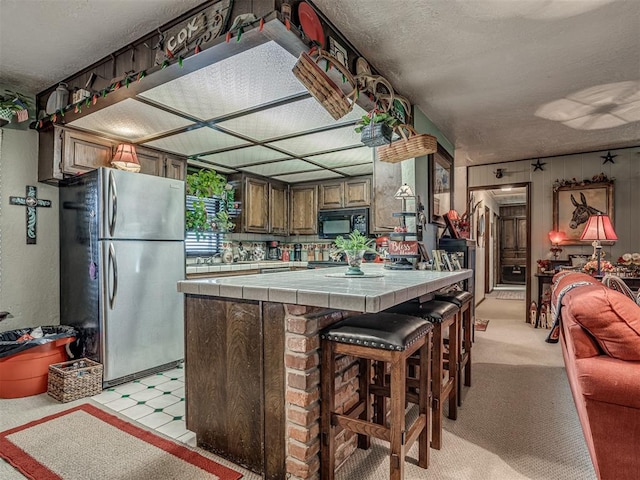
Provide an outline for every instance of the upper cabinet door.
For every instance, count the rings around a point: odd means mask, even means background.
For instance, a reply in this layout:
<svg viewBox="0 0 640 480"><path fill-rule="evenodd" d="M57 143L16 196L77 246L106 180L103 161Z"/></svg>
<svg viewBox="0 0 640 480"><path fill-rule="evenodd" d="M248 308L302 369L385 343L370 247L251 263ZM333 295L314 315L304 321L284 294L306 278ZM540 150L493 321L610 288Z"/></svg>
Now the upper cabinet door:
<svg viewBox="0 0 640 480"><path fill-rule="evenodd" d="M75 174L84 173L100 167L110 167L110 163L113 155L112 150L116 143L103 138L80 132L65 130L63 140L64 150L62 172L69 174Z"/></svg>
<svg viewBox="0 0 640 480"><path fill-rule="evenodd" d="M370 205L371 189L371 180L367 178L365 179L356 179L345 182L344 207L350 208L353 207L365 207Z"/></svg>
<svg viewBox="0 0 640 480"><path fill-rule="evenodd" d="M270 223L270 233L281 235L287 235L289 230L289 204L288 189L286 185L270 184L270 195L269 193L270 209L269 215Z"/></svg>
<svg viewBox="0 0 640 480"><path fill-rule="evenodd" d="M269 197L269 183L265 180L253 178L245 178L244 209L243 215L244 221L244 231L252 233L269 233L268 215Z"/></svg>
<svg viewBox="0 0 640 480"><path fill-rule="evenodd" d="M186 159L166 155L164 161L164 176L168 178L179 180L185 180L186 176Z"/></svg>
<svg viewBox="0 0 640 480"><path fill-rule="evenodd" d="M290 190L291 199L290 218L290 234L317 234L317 222L318 204L317 197L318 187L314 185L308 186L292 186Z"/></svg>
<svg viewBox="0 0 640 480"><path fill-rule="evenodd" d="M344 181L339 183L323 184L319 185L319 210L330 209L335 209L344 207Z"/></svg>
<svg viewBox="0 0 640 480"><path fill-rule="evenodd" d="M159 152L149 150L141 148L137 148L136 151L137 157L141 167L139 174L140 173L148 174L158 176L163 176L164 171L163 158L162 154Z"/></svg>

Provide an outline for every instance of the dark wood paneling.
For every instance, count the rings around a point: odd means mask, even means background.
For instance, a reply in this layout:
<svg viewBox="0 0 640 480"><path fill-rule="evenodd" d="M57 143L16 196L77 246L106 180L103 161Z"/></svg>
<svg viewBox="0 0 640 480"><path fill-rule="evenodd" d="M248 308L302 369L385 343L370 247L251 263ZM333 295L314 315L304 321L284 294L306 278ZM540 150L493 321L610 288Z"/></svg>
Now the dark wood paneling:
<svg viewBox="0 0 640 480"><path fill-rule="evenodd" d="M282 304L264 302L263 307L264 343L264 398L265 414L264 418L265 430L265 479L270 480L278 480L286 478L286 467L285 463L286 453L285 437L286 439L285 384L286 374L283 361L285 344L285 310Z"/></svg>
<svg viewBox="0 0 640 480"><path fill-rule="evenodd" d="M264 471L264 407L262 394L263 378L261 311L258 302L247 302L240 300L226 300L190 295L186 295L186 352L185 356L187 373L186 391L187 413L187 427L196 433L199 446L214 452L223 452L226 458L257 472Z"/></svg>

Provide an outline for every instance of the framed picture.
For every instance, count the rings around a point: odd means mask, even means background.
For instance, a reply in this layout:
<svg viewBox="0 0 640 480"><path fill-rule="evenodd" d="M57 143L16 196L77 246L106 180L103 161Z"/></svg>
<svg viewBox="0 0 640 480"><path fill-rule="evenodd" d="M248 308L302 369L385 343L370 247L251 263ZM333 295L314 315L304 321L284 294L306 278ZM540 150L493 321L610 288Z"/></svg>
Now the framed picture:
<svg viewBox="0 0 640 480"><path fill-rule="evenodd" d="M459 261L458 255L454 253L455 254L451 254L451 263L454 271L456 270L460 270L462 269L461 265Z"/></svg>
<svg viewBox="0 0 640 480"><path fill-rule="evenodd" d="M579 240L590 216L600 212L608 215L615 226L614 211L614 193L613 182L578 185L562 186L554 190L553 203L553 230L562 231L566 234L566 239L560 243L563 245L583 245L587 243ZM605 245L610 245L614 242L601 241Z"/></svg>
<svg viewBox="0 0 640 480"><path fill-rule="evenodd" d="M430 181L429 204L429 221L444 227L446 226L443 218L444 214L448 212L453 204L453 158L438 144L437 152L429 156L429 173Z"/></svg>
<svg viewBox="0 0 640 480"><path fill-rule="evenodd" d="M441 258L439 254L440 252L437 250L432 250L433 264L433 269L437 271L442 271Z"/></svg>
<svg viewBox="0 0 640 480"><path fill-rule="evenodd" d="M453 271L453 267L450 259L448 253L444 251L440 251L442 267L442 270L447 271Z"/></svg>

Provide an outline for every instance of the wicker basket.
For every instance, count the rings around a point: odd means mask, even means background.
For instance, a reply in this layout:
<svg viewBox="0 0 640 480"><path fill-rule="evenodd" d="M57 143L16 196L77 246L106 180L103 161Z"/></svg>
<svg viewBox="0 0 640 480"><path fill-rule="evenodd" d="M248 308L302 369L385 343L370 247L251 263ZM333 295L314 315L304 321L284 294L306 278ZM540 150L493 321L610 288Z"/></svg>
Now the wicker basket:
<svg viewBox="0 0 640 480"><path fill-rule="evenodd" d="M378 159L383 162L396 163L408 159L423 156L437 152L437 141L436 137L426 134L419 134L409 125L404 124L396 127L402 138L388 145L382 146L377 148ZM409 137L405 132L405 130L409 132Z"/></svg>
<svg viewBox="0 0 640 480"><path fill-rule="evenodd" d="M316 100L328 111L336 121L351 111L353 107L357 93L356 88L356 84L351 74L337 59L326 52L319 50L313 59L309 54L302 52L292 71L297 78L307 89ZM322 69L317 63L323 59L331 66L336 67L350 87L349 93L345 94L342 90Z"/></svg>
<svg viewBox="0 0 640 480"><path fill-rule="evenodd" d="M57 400L64 403L85 397L99 394L102 390L102 386L103 366L101 364L85 358L56 364L49 365L48 384L48 394ZM84 367L79 366L84 362Z"/></svg>

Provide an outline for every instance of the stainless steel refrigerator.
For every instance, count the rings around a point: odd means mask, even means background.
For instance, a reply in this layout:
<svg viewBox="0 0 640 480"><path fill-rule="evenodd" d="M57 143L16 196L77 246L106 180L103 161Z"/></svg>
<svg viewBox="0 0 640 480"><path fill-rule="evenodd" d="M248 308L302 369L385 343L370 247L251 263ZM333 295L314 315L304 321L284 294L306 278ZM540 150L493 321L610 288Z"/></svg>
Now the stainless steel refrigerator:
<svg viewBox="0 0 640 480"><path fill-rule="evenodd" d="M79 327L80 333L74 354L102 362L104 370L103 386L115 385L177 364L184 358L183 296L177 292L177 282L185 277L184 229L185 225L185 199L184 182L160 177L105 168L64 180L60 184L60 270L61 324Z"/></svg>

